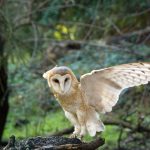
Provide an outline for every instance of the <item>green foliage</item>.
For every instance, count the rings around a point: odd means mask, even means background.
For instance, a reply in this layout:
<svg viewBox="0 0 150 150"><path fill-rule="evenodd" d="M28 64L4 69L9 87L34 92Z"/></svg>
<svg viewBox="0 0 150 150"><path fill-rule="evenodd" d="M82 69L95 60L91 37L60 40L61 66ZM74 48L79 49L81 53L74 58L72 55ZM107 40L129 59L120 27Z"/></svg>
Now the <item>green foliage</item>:
<svg viewBox="0 0 150 150"><path fill-rule="evenodd" d="M108 48L104 46L105 47L101 47L91 46L90 44L86 46L83 46L81 51L73 51L73 52L66 55L60 59L59 60L57 63L59 65L65 65L70 67L76 74L78 76L83 74L89 72L94 69L98 69L111 66L118 64L120 64L138 61L149 61L149 58L146 59L148 60L143 60L144 57L149 54L149 47L145 46L136 46L136 45L131 47L131 45L129 48L131 52L131 53L126 52L126 53L120 48L119 50L115 51L116 50L111 50ZM132 50L134 51L135 48L141 57L139 59L137 55L133 55ZM93 43L94 45L94 42Z"/></svg>
<svg viewBox="0 0 150 150"><path fill-rule="evenodd" d="M16 137L20 138L31 137L39 135L47 136L50 134L63 129L64 127L66 128L70 126L70 125L69 121L65 118L63 112L61 111L57 111L53 113L48 113L45 115L41 115L40 113L36 114L36 115L32 113L32 114L24 116L21 114L19 116L16 116L19 114L13 110L13 114L10 110L8 121L4 134L4 139L8 139L10 137L10 133L16 135ZM26 125L23 125L19 127L15 127L15 124L14 124L17 119L21 119L22 118L26 119L30 122ZM35 109L37 108L32 108ZM20 114L21 112L20 110Z"/></svg>

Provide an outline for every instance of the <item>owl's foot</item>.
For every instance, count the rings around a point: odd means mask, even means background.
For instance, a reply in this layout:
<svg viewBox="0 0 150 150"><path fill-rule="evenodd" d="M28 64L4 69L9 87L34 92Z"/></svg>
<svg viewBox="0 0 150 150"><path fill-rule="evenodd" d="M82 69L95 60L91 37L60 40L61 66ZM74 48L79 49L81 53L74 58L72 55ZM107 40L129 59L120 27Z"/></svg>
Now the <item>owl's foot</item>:
<svg viewBox="0 0 150 150"><path fill-rule="evenodd" d="M82 141L83 139L83 135L78 135L78 137L77 138Z"/></svg>
<svg viewBox="0 0 150 150"><path fill-rule="evenodd" d="M68 137L71 138L77 138L78 136L78 134L77 133L73 133Z"/></svg>
<svg viewBox="0 0 150 150"><path fill-rule="evenodd" d="M77 138L79 136L80 132L80 126L76 125L75 128L74 132L70 135L70 138Z"/></svg>
<svg viewBox="0 0 150 150"><path fill-rule="evenodd" d="M76 133L74 133L70 135L69 138L77 138L82 141L83 137L83 135L80 135Z"/></svg>

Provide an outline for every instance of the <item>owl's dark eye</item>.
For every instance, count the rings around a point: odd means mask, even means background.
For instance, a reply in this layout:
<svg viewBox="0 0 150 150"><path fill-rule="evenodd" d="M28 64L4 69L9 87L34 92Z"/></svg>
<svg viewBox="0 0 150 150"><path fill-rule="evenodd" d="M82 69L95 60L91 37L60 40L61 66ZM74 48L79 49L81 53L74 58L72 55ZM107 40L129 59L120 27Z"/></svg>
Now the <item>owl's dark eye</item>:
<svg viewBox="0 0 150 150"><path fill-rule="evenodd" d="M65 81L66 82L70 79L68 78L66 78Z"/></svg>
<svg viewBox="0 0 150 150"><path fill-rule="evenodd" d="M59 80L58 79L54 79L52 80L56 83L59 83Z"/></svg>

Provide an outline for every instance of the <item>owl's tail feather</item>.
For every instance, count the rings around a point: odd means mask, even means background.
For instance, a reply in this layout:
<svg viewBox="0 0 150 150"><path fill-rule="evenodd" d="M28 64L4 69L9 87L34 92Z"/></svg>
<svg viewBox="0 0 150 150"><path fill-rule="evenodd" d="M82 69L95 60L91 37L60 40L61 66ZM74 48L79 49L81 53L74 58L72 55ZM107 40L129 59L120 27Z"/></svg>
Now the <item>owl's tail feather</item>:
<svg viewBox="0 0 150 150"><path fill-rule="evenodd" d="M89 132L90 136L95 136L96 134L96 132L100 132L105 130L105 127L103 123L99 118L98 114L93 110L91 110L89 114L88 112L88 118L86 124L87 131Z"/></svg>

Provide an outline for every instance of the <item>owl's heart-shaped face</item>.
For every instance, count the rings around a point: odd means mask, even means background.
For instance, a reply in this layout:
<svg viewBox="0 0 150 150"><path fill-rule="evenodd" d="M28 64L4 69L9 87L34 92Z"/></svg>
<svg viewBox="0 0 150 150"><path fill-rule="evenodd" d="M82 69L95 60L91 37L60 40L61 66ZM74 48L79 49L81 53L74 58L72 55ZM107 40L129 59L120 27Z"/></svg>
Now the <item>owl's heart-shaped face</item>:
<svg viewBox="0 0 150 150"><path fill-rule="evenodd" d="M68 74L63 75L57 74L53 75L51 78L50 76L49 82L50 80L51 88L57 93L62 94L66 94L68 91L69 93L69 91L71 87L71 76Z"/></svg>
<svg viewBox="0 0 150 150"><path fill-rule="evenodd" d="M72 72L68 67L62 66L60 67L55 67L52 69L44 73L43 76L46 80L47 79L49 87L53 90L53 92L60 94L60 95L69 94L71 90L72 86L73 80L75 77Z"/></svg>

